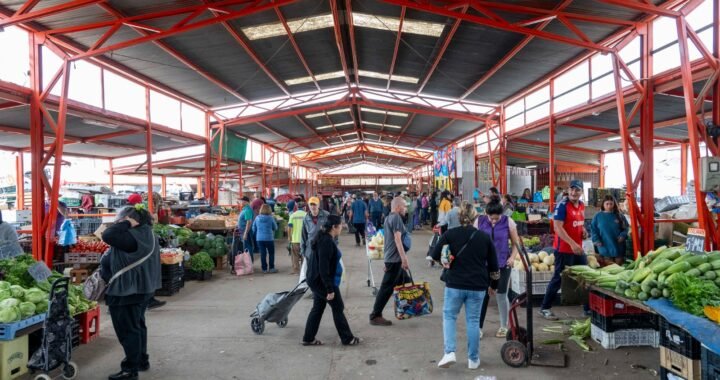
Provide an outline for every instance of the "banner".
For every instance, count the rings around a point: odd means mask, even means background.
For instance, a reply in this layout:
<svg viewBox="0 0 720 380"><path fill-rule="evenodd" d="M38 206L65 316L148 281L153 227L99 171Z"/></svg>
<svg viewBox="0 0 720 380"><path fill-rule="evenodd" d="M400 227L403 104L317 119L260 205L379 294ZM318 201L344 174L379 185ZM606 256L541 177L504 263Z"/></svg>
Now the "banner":
<svg viewBox="0 0 720 380"><path fill-rule="evenodd" d="M456 146L453 145L448 148L433 152L434 166L433 164L434 172L434 186L436 190L444 191L443 190L453 191L454 181L456 178L456 167L457 163L456 156Z"/></svg>

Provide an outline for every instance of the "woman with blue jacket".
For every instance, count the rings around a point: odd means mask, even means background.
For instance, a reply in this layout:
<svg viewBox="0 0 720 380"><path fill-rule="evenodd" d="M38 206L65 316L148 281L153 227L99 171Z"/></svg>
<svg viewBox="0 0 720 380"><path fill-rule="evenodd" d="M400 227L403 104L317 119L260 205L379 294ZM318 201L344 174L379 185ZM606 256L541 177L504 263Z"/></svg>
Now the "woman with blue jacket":
<svg viewBox="0 0 720 380"><path fill-rule="evenodd" d="M256 238L261 258L262 273L275 273L279 272L275 268L274 257L275 253L274 240L274 236L275 232L278 228L276 221L272 215L271 208L268 204L263 204L260 209L259 214L255 219L252 226L252 231ZM269 256L269 268L266 258L266 256Z"/></svg>
<svg viewBox="0 0 720 380"><path fill-rule="evenodd" d="M619 211L617 203L615 199L612 195L606 195L603 200L602 211L594 216L591 224L592 240L605 264L616 263L621 266L624 262L626 248L625 241L628 235L628 224L624 217Z"/></svg>

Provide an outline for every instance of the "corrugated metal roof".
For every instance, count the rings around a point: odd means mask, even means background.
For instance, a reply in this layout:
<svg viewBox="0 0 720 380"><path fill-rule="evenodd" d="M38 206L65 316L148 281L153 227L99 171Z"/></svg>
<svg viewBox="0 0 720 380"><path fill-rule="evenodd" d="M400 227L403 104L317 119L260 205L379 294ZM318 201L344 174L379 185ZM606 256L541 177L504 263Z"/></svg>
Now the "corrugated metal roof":
<svg viewBox="0 0 720 380"><path fill-rule="evenodd" d="M598 155L588 153L565 150L558 148L555 153L556 160L566 161L587 164L599 165L599 159ZM526 155L530 155L546 159L549 157L549 147L526 144L516 142L507 145L507 151Z"/></svg>

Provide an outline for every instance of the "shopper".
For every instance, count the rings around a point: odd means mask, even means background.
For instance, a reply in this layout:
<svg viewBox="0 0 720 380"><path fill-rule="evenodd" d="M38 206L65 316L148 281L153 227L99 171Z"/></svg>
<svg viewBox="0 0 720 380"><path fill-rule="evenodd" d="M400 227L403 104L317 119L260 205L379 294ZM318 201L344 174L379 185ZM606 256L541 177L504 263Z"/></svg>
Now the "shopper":
<svg viewBox="0 0 720 380"><path fill-rule="evenodd" d="M380 228L383 215L383 203L379 196L377 192L373 192L373 198L369 202L369 209L371 221L376 228Z"/></svg>
<svg viewBox="0 0 720 380"><path fill-rule="evenodd" d="M429 220L429 200L427 194L428 193L423 192L421 198L422 217L421 222L424 226Z"/></svg>
<svg viewBox="0 0 720 380"><path fill-rule="evenodd" d="M302 264L301 245L301 238L305 216L307 215L302 202L298 202L299 209L291 214L289 218L288 229L288 235L290 238L290 245L292 268L291 275L298 275Z"/></svg>
<svg viewBox="0 0 720 380"><path fill-rule="evenodd" d="M473 205L468 202L462 202L460 216L461 227L449 230L441 236L432 253L432 258L437 261L442 261L442 250L444 245L449 245L449 249L453 256L444 266L447 270L444 295L443 316L444 356L438 363L438 367L447 368L456 362L456 321L461 308L465 304L465 312L468 347L468 368L477 369L480 364L480 316L483 300L489 288L497 288L497 281L499 277L497 257L491 237L484 232L477 230L473 225L477 215Z"/></svg>
<svg viewBox="0 0 720 380"><path fill-rule="evenodd" d="M134 194L129 195L126 201L127 205L130 206L143 205L143 199L141 195L137 193L132 193ZM163 306L168 302L164 301L161 301L153 296L147 303L147 309L150 310L158 308Z"/></svg>
<svg viewBox="0 0 720 380"><path fill-rule="evenodd" d="M433 228L437 225L438 221L438 209L439 201L437 198L437 193L438 192L434 191L430 194L429 200L430 222L430 227Z"/></svg>
<svg viewBox="0 0 720 380"><path fill-rule="evenodd" d="M548 285L541 307L540 314L547 320L558 320L551 308L561 284L561 274L566 266L581 265L587 265L587 260L582 245L582 240L587 238L587 232L584 227L584 204L580 199L583 193L583 184L581 180L573 179L568 190L568 196L556 205L554 213L555 251L555 270L552 278ZM584 311L588 311L587 305L584 305Z"/></svg>
<svg viewBox="0 0 720 380"><path fill-rule="evenodd" d="M441 228L441 233L446 232L448 228L447 221L447 216L448 212L452 209L452 203L450 199L451 197L450 192L446 190L441 193L441 198L440 203L438 209L438 223Z"/></svg>
<svg viewBox="0 0 720 380"><path fill-rule="evenodd" d="M506 194L502 196L503 214L507 216L512 216L515 210L515 207L513 199L511 195L507 194Z"/></svg>
<svg viewBox="0 0 720 380"><path fill-rule="evenodd" d="M591 224L592 240L598 251L602 259L604 266L613 263L623 266L626 248L625 241L628 235L628 227L627 222L623 215L620 213L616 199L611 195L606 195L603 200L602 211L594 216Z"/></svg>
<svg viewBox="0 0 720 380"><path fill-rule="evenodd" d="M320 200L316 197L311 197L308 201L308 207L309 211L306 215L303 224L301 235L301 253L303 256L303 260L299 278L299 282L305 281L307 270L307 260L311 253L310 243L320 229L325 223L329 215L327 211L320 209Z"/></svg>
<svg viewBox="0 0 720 380"><path fill-rule="evenodd" d="M233 247L234 254L246 250L249 252L251 259L253 259L253 250L252 241L250 237L251 235L252 224L254 219L253 211L250 205L250 201L247 196L243 196L240 201L240 215L239 215L235 233L236 238Z"/></svg>
<svg viewBox="0 0 720 380"><path fill-rule="evenodd" d="M138 379L138 371L147 371L150 367L147 349L147 329L145 321L145 313L148 301L152 298L155 291L161 287L160 254L160 245L152 230L152 216L141 204L124 208L118 213L117 221L102 233L102 240L110 246L109 252L101 257L101 276L107 283L117 273L130 265L138 264L120 275L107 286L105 299L117 337L124 350L125 358L121 363L121 371L109 376L109 380Z"/></svg>
<svg viewBox="0 0 720 380"><path fill-rule="evenodd" d="M385 221L384 226L384 257L385 271L380 288L377 293L373 309L369 317L371 325L380 326L387 326L392 325L392 322L383 318L382 313L393 292L394 286L403 283L403 270L409 270L408 259L402 243L402 236L405 231L405 227L402 221L402 217L406 212L406 203L400 196L392 201L392 211Z"/></svg>
<svg viewBox="0 0 720 380"><path fill-rule="evenodd" d="M532 203L533 201L533 196L530 189L529 188L525 188L523 192L523 194L519 200L518 203Z"/></svg>
<svg viewBox="0 0 720 380"><path fill-rule="evenodd" d="M405 220L406 222L406 231L411 234L414 229L415 222L414 222L416 210L415 194L406 194L404 198L405 199L407 211Z"/></svg>
<svg viewBox="0 0 720 380"><path fill-rule="evenodd" d="M355 234L356 246L360 246L362 241L362 246L366 244L365 236L366 222L369 215L367 210L367 206L364 201L360 198L360 194L357 194L357 199L353 202L352 207L350 212L350 216L355 230Z"/></svg>
<svg viewBox="0 0 720 380"><path fill-rule="evenodd" d="M265 201L260 192L256 192L254 195L255 198L251 201L250 206L252 208L254 216L253 220L259 215L260 209L263 204L265 204ZM259 252L259 247L257 243L256 238L253 232L250 236L250 245L252 249L250 252L254 254Z"/></svg>
<svg viewBox="0 0 720 380"><path fill-rule="evenodd" d="M495 337L505 338L508 331L508 322L509 300L507 294L509 288L511 271L514 261L519 256L520 240L515 221L503 214L503 207L498 198L493 198L485 210L486 215L478 218L477 225L478 230L483 231L491 237L496 253L500 276L496 292L491 291L484 297L480 320L481 337L490 296L494 293L498 306L500 325Z"/></svg>
<svg viewBox="0 0 720 380"><path fill-rule="evenodd" d="M265 273L278 273L277 269L275 269L275 257L274 234L278 227L274 217L273 217L270 206L267 204L263 204L260 209L260 214L255 219L252 226L252 232L256 239L260 253L262 272Z"/></svg>
<svg viewBox="0 0 720 380"><path fill-rule="evenodd" d="M308 316L302 346L315 346L324 344L316 337L325 308L328 303L331 307L335 326L343 345L353 346L360 344L360 339L352 334L347 320L344 314L344 306L339 287L343 271L340 261L342 254L334 240L338 237L342 230L341 219L336 215L329 215L323 226L310 244L311 253L308 259L307 284L313 295L313 306Z"/></svg>
<svg viewBox="0 0 720 380"><path fill-rule="evenodd" d="M558 186L557 185L555 192L556 196L555 203L556 205L560 203L564 198L568 196L569 193L562 188L564 187Z"/></svg>
<svg viewBox="0 0 720 380"><path fill-rule="evenodd" d="M720 212L720 185L714 187L713 191L707 192L705 199L706 204L711 213L713 213L715 218Z"/></svg>
<svg viewBox="0 0 720 380"><path fill-rule="evenodd" d="M447 214L447 229L457 228L461 226L459 218L459 215L461 203L459 198L455 198L453 201L453 207Z"/></svg>
<svg viewBox="0 0 720 380"><path fill-rule="evenodd" d="M391 212L391 203L393 199L392 195L387 194L382 198L383 202L383 217L380 225L384 225L385 220L389 215Z"/></svg>
<svg viewBox="0 0 720 380"><path fill-rule="evenodd" d="M294 198L290 198L286 205L289 213L294 213L292 212L296 211L297 200Z"/></svg>
<svg viewBox="0 0 720 380"><path fill-rule="evenodd" d="M18 236L15 228L11 225L7 223L2 221L2 213L0 213L0 247L3 251L4 254L5 252L12 253L22 253L23 251L21 247L18 242Z"/></svg>

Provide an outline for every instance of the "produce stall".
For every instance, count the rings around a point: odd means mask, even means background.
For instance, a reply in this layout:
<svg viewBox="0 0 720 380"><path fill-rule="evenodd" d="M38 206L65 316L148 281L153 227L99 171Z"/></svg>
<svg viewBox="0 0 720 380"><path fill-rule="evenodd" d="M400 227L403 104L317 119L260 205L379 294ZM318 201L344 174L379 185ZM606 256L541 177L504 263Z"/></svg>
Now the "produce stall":
<svg viewBox="0 0 720 380"><path fill-rule="evenodd" d="M612 349L623 346L645 346L659 347L661 368L660 372L661 378L704 379L716 379L719 372L720 327L720 252L691 253L685 251L685 247L661 247L624 267L614 264L596 270L588 266L573 266L568 269L572 276L591 290L589 302L592 313L592 338L605 348Z"/></svg>

